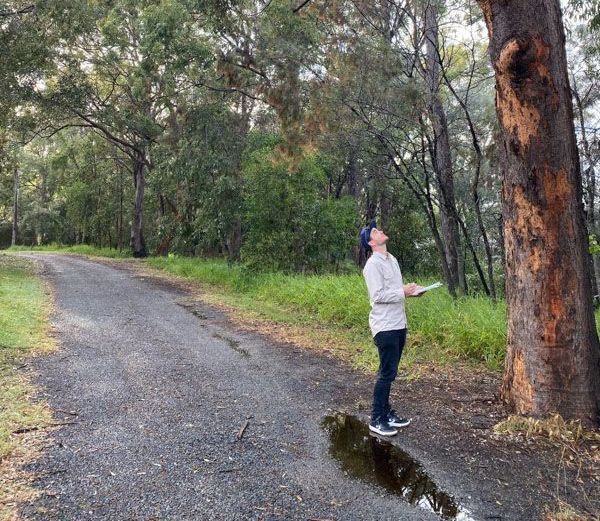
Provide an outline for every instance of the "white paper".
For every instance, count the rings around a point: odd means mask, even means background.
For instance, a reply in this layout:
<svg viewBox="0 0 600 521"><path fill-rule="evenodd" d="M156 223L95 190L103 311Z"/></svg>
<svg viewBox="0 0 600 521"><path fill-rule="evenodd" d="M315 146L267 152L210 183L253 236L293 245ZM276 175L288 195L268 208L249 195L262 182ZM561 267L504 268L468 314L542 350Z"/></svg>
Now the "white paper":
<svg viewBox="0 0 600 521"><path fill-rule="evenodd" d="M414 294L418 295L428 291L442 286L442 283L440 282L436 282L424 288L423 288L416 293Z"/></svg>

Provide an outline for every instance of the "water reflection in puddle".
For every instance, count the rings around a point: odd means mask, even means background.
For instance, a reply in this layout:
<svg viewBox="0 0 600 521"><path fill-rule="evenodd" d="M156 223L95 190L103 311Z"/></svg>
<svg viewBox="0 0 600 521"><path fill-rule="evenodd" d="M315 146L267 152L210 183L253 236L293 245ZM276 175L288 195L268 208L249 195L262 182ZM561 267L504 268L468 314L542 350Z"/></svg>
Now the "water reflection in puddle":
<svg viewBox="0 0 600 521"><path fill-rule="evenodd" d="M405 452L388 442L370 434L369 427L354 416L339 413L323 419L323 427L330 435L330 453L334 459L340 462L342 469L352 476L367 482L375 483L400 496L410 503L438 514L444 519L460 521L467 521L472 519L469 512L459 507L451 496L439 490L436 485L427 475L421 465L414 460Z"/></svg>

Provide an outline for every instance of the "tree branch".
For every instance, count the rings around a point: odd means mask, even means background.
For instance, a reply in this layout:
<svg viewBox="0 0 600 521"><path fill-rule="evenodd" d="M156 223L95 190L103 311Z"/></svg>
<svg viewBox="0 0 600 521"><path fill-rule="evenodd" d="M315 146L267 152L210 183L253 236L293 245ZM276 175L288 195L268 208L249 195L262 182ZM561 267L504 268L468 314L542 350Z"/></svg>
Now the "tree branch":
<svg viewBox="0 0 600 521"><path fill-rule="evenodd" d="M6 11L0 12L0 17L5 18L5 17L16 16L33 12L35 10L35 6L36 5L32 4L30 5L25 7L19 10L13 11Z"/></svg>
<svg viewBox="0 0 600 521"><path fill-rule="evenodd" d="M304 0L300 5L295 8L292 9L292 10L294 14L298 13L298 12L312 1L313 0Z"/></svg>

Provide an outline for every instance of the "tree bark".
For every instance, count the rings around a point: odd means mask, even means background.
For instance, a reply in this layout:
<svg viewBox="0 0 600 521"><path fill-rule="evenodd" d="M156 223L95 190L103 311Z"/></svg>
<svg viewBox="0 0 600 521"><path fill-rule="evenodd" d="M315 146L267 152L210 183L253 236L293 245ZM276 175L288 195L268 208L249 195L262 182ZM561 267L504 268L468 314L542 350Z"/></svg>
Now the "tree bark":
<svg viewBox="0 0 600 521"><path fill-rule="evenodd" d="M143 160L138 154L134 160L133 165L133 171L135 190L134 212L131 231L131 248L133 257L147 257L147 252L143 234L143 209L145 182L145 178L144 174L145 164Z"/></svg>
<svg viewBox="0 0 600 521"><path fill-rule="evenodd" d="M172 239L172 234L168 232L164 235L160 234L157 243L155 250L155 256L168 256ZM166 208L165 197L162 193L158 193L158 198L159 224L163 223L166 216Z"/></svg>
<svg viewBox="0 0 600 521"><path fill-rule="evenodd" d="M17 241L18 231L18 216L19 182L18 167L15 165L13 175L13 201L12 224L12 231L11 246L15 246Z"/></svg>
<svg viewBox="0 0 600 521"><path fill-rule="evenodd" d="M450 272L449 288L458 288L461 294L466 294L466 282L460 258L460 242L456 211L452 165L447 120L445 111L439 98L440 64L438 45L439 45L438 10L435 0L427 4L425 15L425 37L427 66L426 71L426 78L430 94L430 115L433 125L434 136L433 157L433 164L440 190L441 213L440 218L447 262Z"/></svg>
<svg viewBox="0 0 600 521"><path fill-rule="evenodd" d="M598 424L600 404L600 350L592 308L588 246L582 202L581 175L574 129L572 103L566 64L565 40L559 0L478 0L484 14L490 39L490 56L496 75L496 108L502 133L501 161L503 173L502 201L506 259L506 294L508 313L508 342L502 396L518 413L539 416L557 412L566 418L578 418L590 425Z"/></svg>

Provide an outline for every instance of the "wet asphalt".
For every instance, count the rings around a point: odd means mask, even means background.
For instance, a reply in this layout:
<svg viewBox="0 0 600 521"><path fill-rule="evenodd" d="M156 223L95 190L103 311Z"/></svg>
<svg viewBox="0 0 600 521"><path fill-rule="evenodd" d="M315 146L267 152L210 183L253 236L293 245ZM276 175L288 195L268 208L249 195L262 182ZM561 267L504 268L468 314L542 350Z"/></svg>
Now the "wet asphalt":
<svg viewBox="0 0 600 521"><path fill-rule="evenodd" d="M56 520L354 520L415 520L440 519L437 515L409 504L383 488L351 478L329 454L329 438L321 426L324 417L344 404L346 394L356 375L342 364L287 345L280 345L253 333L236 331L217 310L190 302L182 291L135 276L129 272L79 258L54 255L35 255L44 265L44 271L55 290L54 324L60 350L33 361L41 397L49 402L59 422L71 423L51 432L41 458L27 468L38 476L34 484L41 492L40 498L20 508L23 519Z"/></svg>

